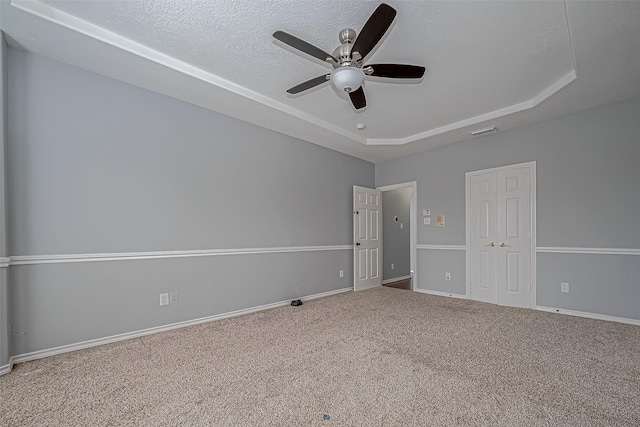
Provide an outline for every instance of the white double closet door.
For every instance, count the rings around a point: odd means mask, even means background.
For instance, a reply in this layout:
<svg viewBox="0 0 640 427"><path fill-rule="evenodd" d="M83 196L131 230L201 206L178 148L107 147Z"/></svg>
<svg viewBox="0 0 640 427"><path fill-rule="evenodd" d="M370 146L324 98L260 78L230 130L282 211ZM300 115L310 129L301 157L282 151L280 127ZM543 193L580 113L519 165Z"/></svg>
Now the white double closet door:
<svg viewBox="0 0 640 427"><path fill-rule="evenodd" d="M468 199L467 211L469 228L467 237L470 299L502 305L531 308L532 270L532 194L531 183L535 173L535 163L522 166L518 165L486 171L467 173Z"/></svg>

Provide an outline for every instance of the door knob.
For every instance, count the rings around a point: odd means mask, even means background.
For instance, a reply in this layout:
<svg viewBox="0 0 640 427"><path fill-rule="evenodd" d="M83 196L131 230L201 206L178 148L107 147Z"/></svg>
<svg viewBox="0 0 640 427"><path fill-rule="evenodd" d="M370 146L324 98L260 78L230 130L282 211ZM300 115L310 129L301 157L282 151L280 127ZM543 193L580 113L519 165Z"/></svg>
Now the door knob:
<svg viewBox="0 0 640 427"><path fill-rule="evenodd" d="M502 247L509 246L511 245L507 245L503 242L501 242L499 246Z"/></svg>
<svg viewBox="0 0 640 427"><path fill-rule="evenodd" d="M356 246L360 246L361 245L358 241L356 244Z"/></svg>
<svg viewBox="0 0 640 427"><path fill-rule="evenodd" d="M493 242L491 242L488 244L484 246L494 247L495 245L495 243Z"/></svg>

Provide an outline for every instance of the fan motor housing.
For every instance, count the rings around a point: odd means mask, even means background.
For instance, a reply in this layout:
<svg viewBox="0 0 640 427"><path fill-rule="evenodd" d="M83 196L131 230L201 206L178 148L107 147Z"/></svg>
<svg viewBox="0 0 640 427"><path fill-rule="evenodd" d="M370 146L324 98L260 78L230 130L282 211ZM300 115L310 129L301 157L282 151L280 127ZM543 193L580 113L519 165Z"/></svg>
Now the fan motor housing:
<svg viewBox="0 0 640 427"><path fill-rule="evenodd" d="M358 61L361 57L358 55L352 55L352 51L353 43L356 38L356 32L352 29L348 28L343 30L339 33L339 38L341 45L339 46L333 51L332 56L338 60L338 66L336 68L343 66L355 66L360 67Z"/></svg>
<svg viewBox="0 0 640 427"><path fill-rule="evenodd" d="M348 28L343 30L339 33L339 39L341 44L349 43L353 43L356 37L356 31L352 29Z"/></svg>
<svg viewBox="0 0 640 427"><path fill-rule="evenodd" d="M332 54L338 61L340 65L351 64L351 51L352 45L349 43L343 43L334 50Z"/></svg>

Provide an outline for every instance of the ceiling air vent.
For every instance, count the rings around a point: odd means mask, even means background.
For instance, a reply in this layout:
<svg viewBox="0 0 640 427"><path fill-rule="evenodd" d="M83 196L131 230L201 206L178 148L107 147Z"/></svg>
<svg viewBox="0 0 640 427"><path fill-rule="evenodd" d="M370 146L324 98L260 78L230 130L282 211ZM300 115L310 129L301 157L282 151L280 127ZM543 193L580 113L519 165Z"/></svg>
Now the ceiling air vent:
<svg viewBox="0 0 640 427"><path fill-rule="evenodd" d="M494 133L498 131L498 127L494 126L493 127L481 129L470 132L469 133L469 134L474 136L478 136L491 133Z"/></svg>

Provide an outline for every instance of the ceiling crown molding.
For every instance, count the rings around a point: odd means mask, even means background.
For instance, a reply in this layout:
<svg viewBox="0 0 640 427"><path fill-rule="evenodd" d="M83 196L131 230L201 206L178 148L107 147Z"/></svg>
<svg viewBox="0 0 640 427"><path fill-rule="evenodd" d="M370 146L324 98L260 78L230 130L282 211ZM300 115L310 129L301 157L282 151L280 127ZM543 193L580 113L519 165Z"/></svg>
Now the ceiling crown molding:
<svg viewBox="0 0 640 427"><path fill-rule="evenodd" d="M369 138L306 112L154 49L37 0L13 0L0 4L0 21L2 28L18 46L42 55L214 111L272 130L371 161L393 156L371 147L388 146L397 147L445 134L451 134L451 143L461 139L454 132L511 115L532 109L577 79L573 47L568 25L566 29L573 68L558 80L553 82L532 98L508 106L399 138ZM423 147L443 145L435 139Z"/></svg>

